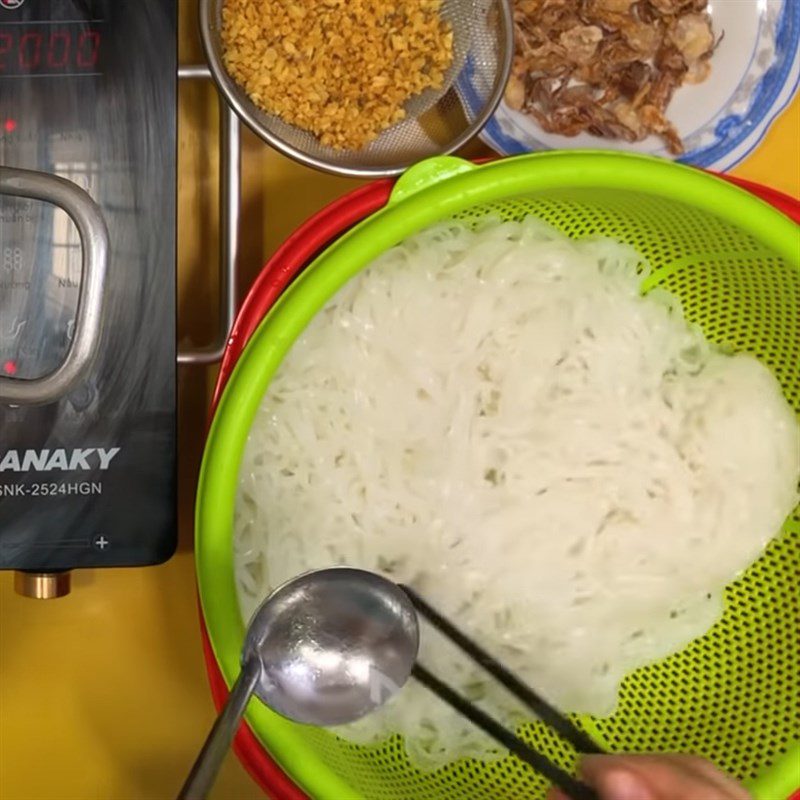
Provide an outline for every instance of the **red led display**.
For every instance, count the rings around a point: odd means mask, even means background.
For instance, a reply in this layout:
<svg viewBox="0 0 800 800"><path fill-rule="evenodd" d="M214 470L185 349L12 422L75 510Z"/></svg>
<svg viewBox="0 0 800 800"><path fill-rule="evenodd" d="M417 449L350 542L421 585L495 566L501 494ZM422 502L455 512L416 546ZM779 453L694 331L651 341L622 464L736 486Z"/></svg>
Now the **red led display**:
<svg viewBox="0 0 800 800"><path fill-rule="evenodd" d="M75 74L93 74L99 71L102 40L101 30L81 24L77 25L26 25L0 26L0 78L11 76L35 76Z"/></svg>

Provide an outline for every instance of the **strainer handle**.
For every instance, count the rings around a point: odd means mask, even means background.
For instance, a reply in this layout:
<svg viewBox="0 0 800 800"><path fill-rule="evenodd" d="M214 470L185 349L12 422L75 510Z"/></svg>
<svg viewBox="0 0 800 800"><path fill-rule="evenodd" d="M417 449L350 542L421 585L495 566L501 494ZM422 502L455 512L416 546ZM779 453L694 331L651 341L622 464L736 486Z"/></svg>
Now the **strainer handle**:
<svg viewBox="0 0 800 800"><path fill-rule="evenodd" d="M422 190L454 176L478 168L476 164L454 156L437 156L422 161L408 169L397 181L386 205L390 206L404 200Z"/></svg>

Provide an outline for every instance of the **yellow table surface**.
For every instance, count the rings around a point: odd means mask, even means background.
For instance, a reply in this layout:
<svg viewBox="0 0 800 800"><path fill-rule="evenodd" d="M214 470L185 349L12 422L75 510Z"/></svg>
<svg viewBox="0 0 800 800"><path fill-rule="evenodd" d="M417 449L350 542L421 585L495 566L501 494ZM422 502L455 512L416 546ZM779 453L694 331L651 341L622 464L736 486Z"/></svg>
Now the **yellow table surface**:
<svg viewBox="0 0 800 800"><path fill-rule="evenodd" d="M152 568L85 572L73 575L73 592L64 599L42 603L15 596L10 574L0 574L0 800L167 800L174 796L214 717L200 646L191 540L194 484L203 442L204 423L216 369L193 368L180 371L179 421L179 551L166 565ZM179 272L181 337L203 344L210 338L209 321L215 315L216 177L216 109L213 89L201 86L182 87L180 107ZM240 260L241 286L245 289L280 242L312 213L357 184L351 180L322 175L283 158L246 132L244 136L243 222ZM734 173L800 197L800 102L797 98L769 132L763 146ZM240 800L262 797L233 756L228 759L212 797ZM200 61L192 2L181 0L181 62Z"/></svg>

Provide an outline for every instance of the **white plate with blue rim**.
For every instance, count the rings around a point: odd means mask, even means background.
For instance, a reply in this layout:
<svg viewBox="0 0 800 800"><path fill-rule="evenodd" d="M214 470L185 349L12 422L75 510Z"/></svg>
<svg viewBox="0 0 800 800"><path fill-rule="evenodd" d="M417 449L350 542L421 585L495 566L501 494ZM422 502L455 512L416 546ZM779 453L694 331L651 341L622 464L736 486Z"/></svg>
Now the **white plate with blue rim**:
<svg viewBox="0 0 800 800"><path fill-rule="evenodd" d="M710 0L708 7L715 33L724 35L711 61L711 74L702 84L683 86L677 91L666 111L666 116L676 127L686 150L677 157L670 154L660 138L653 136L635 143L599 138L586 133L571 137L544 132L534 120L502 103L481 133L483 141L500 154L512 155L541 150L575 148L610 148L674 158L680 162L718 171L729 170L748 156L759 146L770 126L791 101L800 83L800 0ZM468 106L476 95L475 90L465 82L459 82L459 93Z"/></svg>

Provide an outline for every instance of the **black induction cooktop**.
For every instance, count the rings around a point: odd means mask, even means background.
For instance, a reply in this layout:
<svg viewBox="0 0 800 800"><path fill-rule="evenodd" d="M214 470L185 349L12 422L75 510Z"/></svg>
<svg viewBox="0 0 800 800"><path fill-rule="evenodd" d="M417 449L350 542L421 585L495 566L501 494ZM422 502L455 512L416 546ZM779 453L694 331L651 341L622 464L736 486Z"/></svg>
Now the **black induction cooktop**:
<svg viewBox="0 0 800 800"><path fill-rule="evenodd" d="M152 564L169 558L176 544L176 390L175 303L177 0L0 0L0 385L0 472L0 568L41 572L86 567ZM83 370L58 395L20 398L18 388L34 388L78 352L75 343L83 333L79 303L94 291L86 282L85 245L73 218L47 200L15 196L17 169L66 179L76 196L96 205L107 229L108 246L97 339Z"/></svg>

